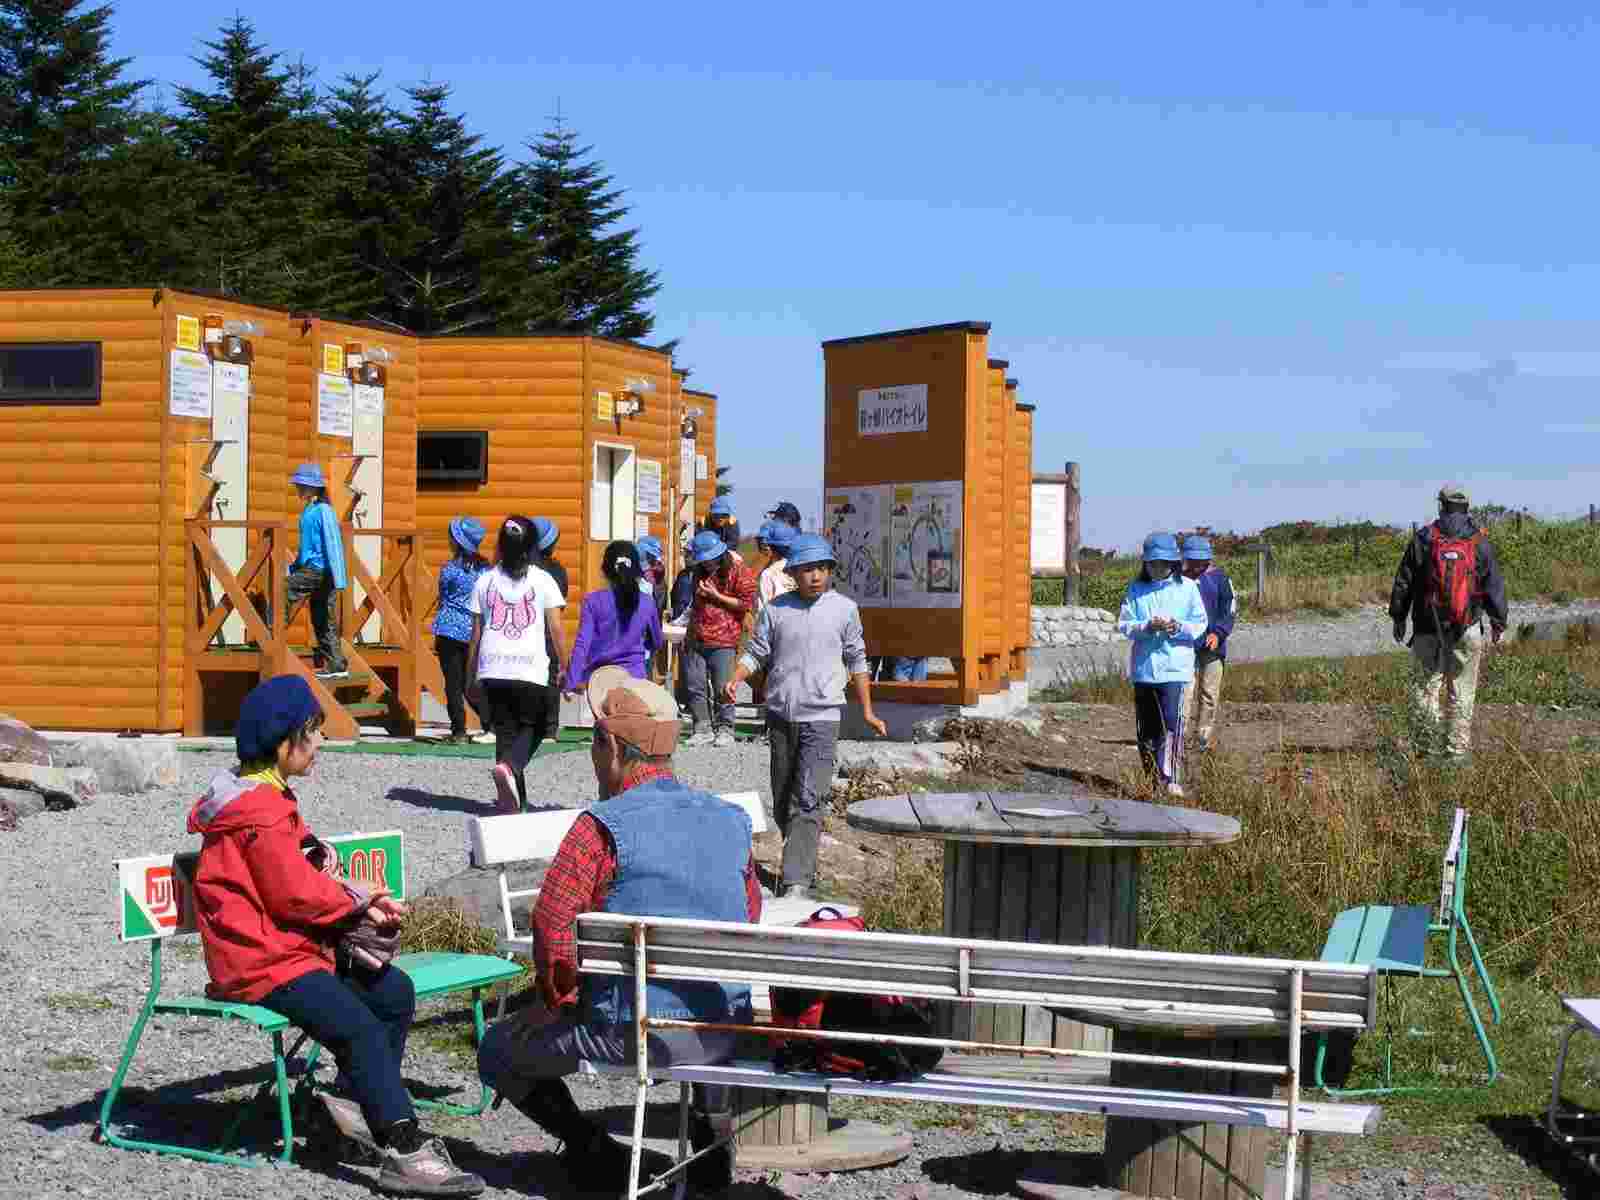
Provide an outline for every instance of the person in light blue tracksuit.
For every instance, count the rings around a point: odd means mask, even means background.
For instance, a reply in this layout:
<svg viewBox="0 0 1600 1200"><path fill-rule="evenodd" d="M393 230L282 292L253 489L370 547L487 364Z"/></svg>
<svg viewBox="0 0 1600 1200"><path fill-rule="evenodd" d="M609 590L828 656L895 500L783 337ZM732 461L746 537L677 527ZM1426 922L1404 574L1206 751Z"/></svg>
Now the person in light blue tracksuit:
<svg viewBox="0 0 1600 1200"><path fill-rule="evenodd" d="M1185 690L1194 676L1194 644L1205 632L1209 620L1198 587L1178 571L1181 557L1175 536L1158 532L1144 539L1142 572L1128 586L1119 615L1118 632L1132 640L1130 678L1135 688L1136 735L1142 759L1154 782L1172 795L1182 797L1183 733L1182 704Z"/></svg>

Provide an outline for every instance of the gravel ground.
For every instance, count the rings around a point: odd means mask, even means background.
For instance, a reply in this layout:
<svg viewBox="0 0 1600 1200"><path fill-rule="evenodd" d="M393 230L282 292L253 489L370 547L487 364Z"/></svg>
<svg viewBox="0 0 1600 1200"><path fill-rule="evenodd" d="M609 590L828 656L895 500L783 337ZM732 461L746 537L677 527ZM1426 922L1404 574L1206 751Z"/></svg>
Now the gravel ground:
<svg viewBox="0 0 1600 1200"><path fill-rule="evenodd" d="M213 773L231 765L230 755L183 753L179 787L138 797L105 796L86 808L33 818L0 842L0 998L7 1034L0 1046L0 1197L110 1196L125 1199L370 1196L373 1170L302 1154L303 1166L249 1170L121 1151L93 1141L98 1108L148 981L145 948L118 944L112 865L114 858L188 847L183 825L189 805ZM928 1200L1005 1194L1028 1151L1072 1151L1079 1166L1092 1170L1100 1139L1097 1123L1077 1118L842 1103L834 1115L867 1117L914 1134L914 1153L895 1168L831 1176L742 1172L736 1200L779 1200L813 1193L850 1200ZM399 827L406 832L412 893L461 868L463 815L489 811L491 788L483 760L329 753L301 790L312 827L328 832ZM263 1077L267 1039L210 1021L162 1016L148 1026L118 1115L123 1123L170 1141L214 1139L225 1123L224 1103L249 1093ZM490 1196L570 1196L551 1142L518 1113L506 1107L481 1118L424 1117L429 1127L445 1136L459 1162L488 1179ZM471 1066L440 1032L465 1015L458 1001L424 1006L407 1057L408 1079L476 1091ZM762 742L745 742L728 751L699 748L680 752L679 770L684 780L713 791L765 789L768 755ZM1351 1172L1355 1180L1317 1189L1312 1197L1495 1196L1477 1188L1442 1191L1436 1170L1383 1166ZM587 754L565 753L539 758L530 769L530 791L544 802L580 807L594 794ZM200 992L206 979L194 939L181 939L164 956L168 994ZM627 1127L630 1087L620 1080L578 1083L580 1104L605 1111L618 1132ZM1318 1161L1336 1172L1357 1150L1326 1138ZM670 1128L665 1108L651 1127ZM661 1088L657 1099L667 1105L676 1094ZM255 1145L271 1132L257 1125Z"/></svg>
<svg viewBox="0 0 1600 1200"><path fill-rule="evenodd" d="M1365 655L1400 650L1394 642L1386 608L1374 604L1340 617L1306 620L1239 623L1229 641L1229 662L1263 661L1276 658ZM1052 684L1060 674L1076 677L1103 670L1126 669L1127 642L1094 646L1035 649L1030 655L1029 682L1034 688ZM1511 604L1511 630L1524 623L1582 614L1600 613L1600 601L1589 600L1567 605L1529 603Z"/></svg>

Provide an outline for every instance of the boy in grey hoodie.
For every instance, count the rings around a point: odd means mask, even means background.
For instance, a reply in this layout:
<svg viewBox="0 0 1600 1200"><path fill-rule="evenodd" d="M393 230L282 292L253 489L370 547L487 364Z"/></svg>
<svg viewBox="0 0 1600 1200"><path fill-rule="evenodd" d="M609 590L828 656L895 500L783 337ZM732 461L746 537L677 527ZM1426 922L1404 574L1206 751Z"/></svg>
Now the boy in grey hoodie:
<svg viewBox="0 0 1600 1200"><path fill-rule="evenodd" d="M796 536L786 566L797 588L765 605L725 692L731 703L740 684L759 671L766 670L767 725L771 752L771 785L775 817L785 840L779 896L807 896L814 882L822 821L821 805L832 773L847 679L852 686L866 723L882 737L888 732L873 710L863 632L857 603L830 589L835 560L831 545L818 534Z"/></svg>

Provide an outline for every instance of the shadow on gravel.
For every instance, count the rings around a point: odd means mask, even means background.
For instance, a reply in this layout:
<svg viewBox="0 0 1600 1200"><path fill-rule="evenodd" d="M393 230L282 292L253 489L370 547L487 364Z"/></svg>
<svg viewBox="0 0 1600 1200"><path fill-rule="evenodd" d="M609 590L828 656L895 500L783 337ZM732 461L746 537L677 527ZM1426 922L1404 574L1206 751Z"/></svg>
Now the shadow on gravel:
<svg viewBox="0 0 1600 1200"><path fill-rule="evenodd" d="M1480 1123L1497 1137L1507 1149L1560 1187L1563 1196L1591 1197L1600 1194L1600 1174L1584 1165L1576 1155L1570 1154L1552 1144L1537 1120L1527 1114L1486 1115L1479 1118ZM1570 1108L1582 1107L1564 1099L1563 1104Z"/></svg>
<svg viewBox="0 0 1600 1200"><path fill-rule="evenodd" d="M925 1159L922 1164L923 1173L932 1181L978 1195L1014 1195L1018 1178L1024 1170L1040 1161L1041 1156L1035 1152L1011 1150L996 1147L982 1152ZM1089 1188L1099 1186L1104 1178L1103 1157L1097 1150L1079 1153L1051 1153L1047 1158L1059 1184Z"/></svg>
<svg viewBox="0 0 1600 1200"><path fill-rule="evenodd" d="M467 815L493 815L494 803L492 788L488 786L486 777L485 795L475 798L435 793L414 788L402 787L391 788L385 794L386 799L416 807Z"/></svg>

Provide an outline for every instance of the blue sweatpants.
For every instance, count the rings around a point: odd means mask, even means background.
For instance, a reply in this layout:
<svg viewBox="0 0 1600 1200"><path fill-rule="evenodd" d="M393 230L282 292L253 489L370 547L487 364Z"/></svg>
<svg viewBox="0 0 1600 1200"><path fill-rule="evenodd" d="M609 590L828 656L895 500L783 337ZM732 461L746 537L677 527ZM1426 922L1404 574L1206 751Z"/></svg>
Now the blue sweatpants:
<svg viewBox="0 0 1600 1200"><path fill-rule="evenodd" d="M1146 770L1163 785L1182 784L1183 750L1183 696L1186 685L1180 682L1151 684L1135 683L1136 739Z"/></svg>

